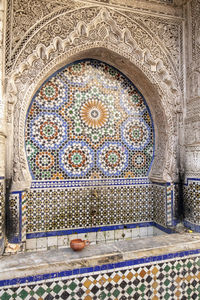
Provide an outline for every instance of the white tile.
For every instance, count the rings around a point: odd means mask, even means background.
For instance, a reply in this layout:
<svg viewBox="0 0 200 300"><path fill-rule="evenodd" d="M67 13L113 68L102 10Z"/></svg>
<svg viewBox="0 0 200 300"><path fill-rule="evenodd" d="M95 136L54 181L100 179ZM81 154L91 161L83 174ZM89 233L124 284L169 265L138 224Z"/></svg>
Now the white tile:
<svg viewBox="0 0 200 300"><path fill-rule="evenodd" d="M124 236L125 234L124 239L127 240L133 239L132 238L132 229L124 229Z"/></svg>
<svg viewBox="0 0 200 300"><path fill-rule="evenodd" d="M119 230L115 230L115 240L123 240L124 238L124 230L122 229L117 229Z"/></svg>
<svg viewBox="0 0 200 300"><path fill-rule="evenodd" d="M77 239L78 237L78 235L76 234L70 234L72 235L68 235L68 240L70 245L70 241L74 239Z"/></svg>
<svg viewBox="0 0 200 300"><path fill-rule="evenodd" d="M149 226L148 228L147 226L147 235L149 236L153 236L153 226Z"/></svg>
<svg viewBox="0 0 200 300"><path fill-rule="evenodd" d="M26 242L26 249L29 250L36 250L37 246L36 241L36 239L27 239Z"/></svg>
<svg viewBox="0 0 200 300"><path fill-rule="evenodd" d="M47 240L47 245L48 247L52 247L57 246L57 236L52 236L54 237L48 237Z"/></svg>
<svg viewBox="0 0 200 300"><path fill-rule="evenodd" d="M88 239L88 234L86 233L79 233L78 235L77 233L77 238L80 239L84 240L87 239Z"/></svg>
<svg viewBox="0 0 200 300"><path fill-rule="evenodd" d="M115 235L114 230L109 230L111 231L106 231L106 241L114 241L114 235L115 237L114 233Z"/></svg>
<svg viewBox="0 0 200 300"><path fill-rule="evenodd" d="M68 236L58 236L58 247L69 247L69 241Z"/></svg>
<svg viewBox="0 0 200 300"><path fill-rule="evenodd" d="M36 242L37 246L37 249L47 249L47 237L42 237L44 238L37 238Z"/></svg>
<svg viewBox="0 0 200 300"><path fill-rule="evenodd" d="M102 231L98 231L97 234L97 243L100 242L105 242L106 238L106 232L104 231L100 232Z"/></svg>
<svg viewBox="0 0 200 300"><path fill-rule="evenodd" d="M132 231L132 238L138 238L139 236L139 228L133 228Z"/></svg>
<svg viewBox="0 0 200 300"><path fill-rule="evenodd" d="M147 235L147 227L140 227L139 229L139 233L140 237L146 237Z"/></svg>
<svg viewBox="0 0 200 300"><path fill-rule="evenodd" d="M88 237L87 238L90 242L92 244L96 243L97 239L97 233L95 232L88 232Z"/></svg>

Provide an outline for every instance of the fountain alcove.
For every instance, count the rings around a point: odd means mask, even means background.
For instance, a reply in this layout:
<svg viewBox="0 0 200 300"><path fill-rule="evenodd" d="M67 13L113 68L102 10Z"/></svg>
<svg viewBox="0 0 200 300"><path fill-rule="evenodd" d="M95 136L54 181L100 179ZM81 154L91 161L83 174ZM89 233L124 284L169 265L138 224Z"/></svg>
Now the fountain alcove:
<svg viewBox="0 0 200 300"><path fill-rule="evenodd" d="M69 246L71 238L87 238L93 243L106 242L169 233L173 224L173 209L174 187L163 178L165 163L165 149L167 142L167 138L164 113L159 100L159 95L138 68L127 68L127 59L118 59L117 54L103 56L103 50L99 58L93 50L93 55L86 56L81 59L74 59L59 66L40 83L34 92L26 113L24 140L27 163L30 181L30 187L25 191L11 193L10 204L19 198L19 207L21 222L8 234L10 242L18 242L25 241L26 250L45 249L52 246L64 247ZM23 223L23 201L26 201L26 225L24 230ZM161 167L157 169L157 159L163 159Z"/></svg>

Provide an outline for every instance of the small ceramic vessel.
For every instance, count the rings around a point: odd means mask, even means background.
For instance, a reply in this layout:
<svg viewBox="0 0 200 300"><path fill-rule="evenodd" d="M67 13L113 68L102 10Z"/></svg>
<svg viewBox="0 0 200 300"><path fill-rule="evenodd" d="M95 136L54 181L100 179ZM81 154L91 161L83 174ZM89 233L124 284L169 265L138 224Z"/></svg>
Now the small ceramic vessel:
<svg viewBox="0 0 200 300"><path fill-rule="evenodd" d="M70 245L71 248L75 251L80 251L86 246L90 244L90 241L86 240L78 239L73 239L75 240L71 240Z"/></svg>

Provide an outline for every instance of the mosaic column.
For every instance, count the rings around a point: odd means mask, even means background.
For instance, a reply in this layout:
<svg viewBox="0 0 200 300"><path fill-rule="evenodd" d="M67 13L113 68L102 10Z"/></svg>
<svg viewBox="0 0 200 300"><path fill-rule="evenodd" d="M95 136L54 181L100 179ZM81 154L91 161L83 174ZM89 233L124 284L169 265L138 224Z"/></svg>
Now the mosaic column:
<svg viewBox="0 0 200 300"><path fill-rule="evenodd" d="M5 154L6 134L6 130L5 111L5 107L3 91L3 34L4 12L4 1L0 1L0 255L1 255L4 249L5 227Z"/></svg>

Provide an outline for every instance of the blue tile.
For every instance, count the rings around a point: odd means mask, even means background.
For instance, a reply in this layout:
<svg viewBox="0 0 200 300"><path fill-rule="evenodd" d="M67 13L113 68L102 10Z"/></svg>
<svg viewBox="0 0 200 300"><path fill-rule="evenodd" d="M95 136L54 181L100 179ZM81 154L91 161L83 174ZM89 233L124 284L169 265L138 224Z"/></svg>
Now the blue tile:
<svg viewBox="0 0 200 300"><path fill-rule="evenodd" d="M88 268L87 267L85 268L81 268L80 270L80 274L87 273Z"/></svg>
<svg viewBox="0 0 200 300"><path fill-rule="evenodd" d="M95 266L94 268L94 272L99 271L101 270L100 266Z"/></svg>
<svg viewBox="0 0 200 300"><path fill-rule="evenodd" d="M100 266L101 272L103 270L107 270L107 265L104 265Z"/></svg>
<svg viewBox="0 0 200 300"><path fill-rule="evenodd" d="M107 269L114 269L114 264L108 264L107 267Z"/></svg>
<svg viewBox="0 0 200 300"><path fill-rule="evenodd" d="M78 275L80 271L80 269L76 269L72 270L73 275Z"/></svg>

